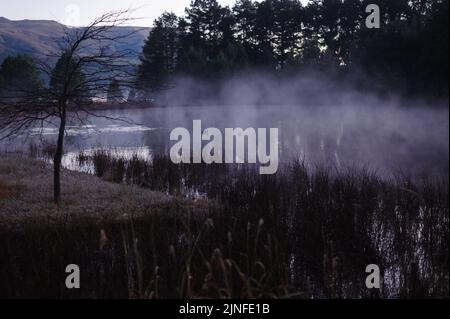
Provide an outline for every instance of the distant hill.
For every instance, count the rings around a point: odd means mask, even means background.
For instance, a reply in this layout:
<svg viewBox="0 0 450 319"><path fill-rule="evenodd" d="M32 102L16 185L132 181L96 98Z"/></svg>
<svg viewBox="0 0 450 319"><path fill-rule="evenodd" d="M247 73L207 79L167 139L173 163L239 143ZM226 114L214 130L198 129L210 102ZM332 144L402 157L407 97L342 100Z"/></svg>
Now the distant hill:
<svg viewBox="0 0 450 319"><path fill-rule="evenodd" d="M55 21L43 20L28 20L12 21L0 16L0 63L9 55L14 55L26 53L36 57L42 57L42 56L56 51L58 47L57 41L63 37L64 31L70 29L66 26ZM150 32L150 28L130 27L115 27L114 33L123 34L134 32L131 36L115 45L118 50L126 49L136 52L136 62L145 40Z"/></svg>

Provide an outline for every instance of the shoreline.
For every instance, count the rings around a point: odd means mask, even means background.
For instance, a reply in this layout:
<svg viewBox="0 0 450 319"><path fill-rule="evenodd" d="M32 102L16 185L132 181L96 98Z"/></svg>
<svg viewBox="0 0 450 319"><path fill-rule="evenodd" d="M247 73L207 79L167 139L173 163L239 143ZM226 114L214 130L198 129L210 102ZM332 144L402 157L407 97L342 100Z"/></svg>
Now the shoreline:
<svg viewBox="0 0 450 319"><path fill-rule="evenodd" d="M52 220L56 221L64 219L66 221L87 218L98 221L113 220L120 220L130 218L138 218L155 213L163 213L172 206L180 207L183 212L194 211L202 216L210 204L205 201L195 201L172 196L131 185L113 183L101 179L94 175L70 170L62 168L62 203L60 208L53 204L52 195L52 168L48 163L19 154L2 154L0 161L0 226L17 223L31 219Z"/></svg>

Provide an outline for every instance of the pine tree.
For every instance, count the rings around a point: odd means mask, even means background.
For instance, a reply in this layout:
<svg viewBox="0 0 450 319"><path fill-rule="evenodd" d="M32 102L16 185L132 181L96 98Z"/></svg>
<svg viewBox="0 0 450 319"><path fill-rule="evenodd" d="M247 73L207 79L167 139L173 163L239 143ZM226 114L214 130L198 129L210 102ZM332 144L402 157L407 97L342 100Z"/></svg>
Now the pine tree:
<svg viewBox="0 0 450 319"><path fill-rule="evenodd" d="M124 95L120 86L119 80L113 79L108 87L107 98L108 103L113 103L113 104L122 102L124 99Z"/></svg>
<svg viewBox="0 0 450 319"><path fill-rule="evenodd" d="M176 15L172 13L165 13L154 22L154 27L144 45L138 72L138 82L141 90L153 92L167 88L170 84L170 76L174 73L178 59L178 43L179 39L178 32L178 19Z"/></svg>
<svg viewBox="0 0 450 319"><path fill-rule="evenodd" d="M79 66L78 61L74 58L69 59L68 54L64 52L57 62L51 73L50 82L50 88L53 96L67 96L69 101L83 101L91 98L91 93L85 84L85 77ZM72 79L65 79L69 74ZM65 84L69 82L69 86Z"/></svg>
<svg viewBox="0 0 450 319"><path fill-rule="evenodd" d="M18 55L16 56L9 56L3 61L0 67L0 94L18 97L27 95L27 92L34 92L43 87L43 82L40 76L40 74L32 58L27 55Z"/></svg>

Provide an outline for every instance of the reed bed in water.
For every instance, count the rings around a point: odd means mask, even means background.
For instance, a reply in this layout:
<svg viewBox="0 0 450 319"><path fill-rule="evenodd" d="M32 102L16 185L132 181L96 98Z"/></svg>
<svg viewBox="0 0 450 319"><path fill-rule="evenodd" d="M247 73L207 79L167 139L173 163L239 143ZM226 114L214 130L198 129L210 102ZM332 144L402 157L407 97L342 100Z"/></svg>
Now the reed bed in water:
<svg viewBox="0 0 450 319"><path fill-rule="evenodd" d="M90 158L99 177L122 184L129 184L174 195L195 198L204 197L213 203L204 214L198 214L184 205L168 203L148 214L124 220L93 221L85 218L75 223L49 227L45 223L25 225L22 230L0 233L0 240L6 248L0 254L3 262L0 293L27 297L41 291L48 296L159 298L273 298L277 297L320 298L343 298L448 297L449 223L448 180L413 181L407 178L385 180L366 170L352 170L336 172L326 168L309 169L302 162L294 161L272 176L261 176L254 167L215 165L174 165L167 156L156 156L151 163L136 157L121 160L100 151ZM69 261L78 264L83 271L84 289L70 293L61 287L64 283L62 270ZM365 285L365 269L368 264L378 264L382 272L383 282L380 290L368 290ZM17 284L18 278L30 284L23 286ZM7 269L14 275L5 276Z"/></svg>
<svg viewBox="0 0 450 319"><path fill-rule="evenodd" d="M363 284L364 270L369 263L379 264L385 272L385 296L411 296L448 295L448 256L449 230L448 179L435 180L413 180L404 176L398 176L390 180L382 179L367 169L350 169L338 172L326 167L307 168L303 162L295 161L281 169L278 174L271 176L260 176L256 167L218 164L214 165L199 164L179 165L173 164L167 155L156 156L151 163L135 156L127 161L106 156L101 151L93 156L95 171L100 177L100 171L114 181L138 185L170 194L192 197L203 196L217 201L226 216L233 216L238 223L257 225L264 221L264 236L258 231L256 236L260 239L269 236L278 242L282 242L287 281L300 290L324 297L348 297L363 296L366 290ZM249 259L253 262L259 261L255 250ZM264 255L264 244L258 250ZM241 234L238 240L249 239Z"/></svg>

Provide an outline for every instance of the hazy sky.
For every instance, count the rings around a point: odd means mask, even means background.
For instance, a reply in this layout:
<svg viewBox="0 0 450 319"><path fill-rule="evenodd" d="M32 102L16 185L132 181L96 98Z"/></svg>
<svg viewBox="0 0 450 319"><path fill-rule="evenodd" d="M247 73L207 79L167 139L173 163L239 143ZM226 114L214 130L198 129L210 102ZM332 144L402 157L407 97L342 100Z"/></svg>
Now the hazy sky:
<svg viewBox="0 0 450 319"><path fill-rule="evenodd" d="M165 11L172 11L180 15L184 13L184 8L190 4L191 0L41 0L37 1L21 0L0 0L0 15L12 20L31 19L37 19L54 20L71 25L85 25L95 18L105 12L122 9L133 8L140 8L136 11L135 17L140 19L129 24L144 26L150 26L155 18ZM217 0L223 5L231 5L235 3L235 0Z"/></svg>

